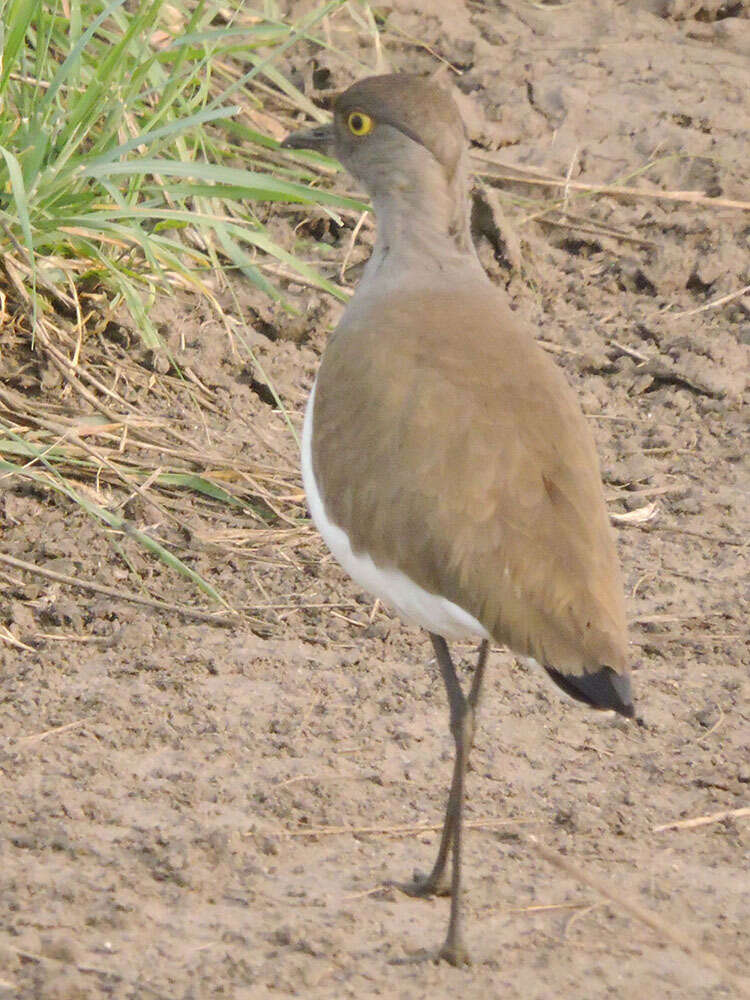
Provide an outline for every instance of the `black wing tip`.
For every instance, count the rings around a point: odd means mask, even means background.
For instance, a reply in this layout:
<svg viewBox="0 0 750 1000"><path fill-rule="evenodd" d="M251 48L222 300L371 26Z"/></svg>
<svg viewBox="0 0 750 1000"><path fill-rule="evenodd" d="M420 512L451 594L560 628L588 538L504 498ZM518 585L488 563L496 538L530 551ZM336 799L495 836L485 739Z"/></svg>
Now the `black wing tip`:
<svg viewBox="0 0 750 1000"><path fill-rule="evenodd" d="M634 718L635 714L629 678L619 674L608 666L603 666L598 671L578 675L564 674L550 667L544 667L552 679L562 690L575 699L600 710L613 710L627 718Z"/></svg>

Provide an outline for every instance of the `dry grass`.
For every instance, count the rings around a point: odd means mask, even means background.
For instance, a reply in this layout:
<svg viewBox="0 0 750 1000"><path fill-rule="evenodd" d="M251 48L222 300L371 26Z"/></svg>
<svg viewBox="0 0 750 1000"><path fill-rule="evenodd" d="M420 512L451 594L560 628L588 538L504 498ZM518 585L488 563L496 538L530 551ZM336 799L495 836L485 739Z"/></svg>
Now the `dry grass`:
<svg viewBox="0 0 750 1000"><path fill-rule="evenodd" d="M181 574L209 598L209 608L192 609L206 620L226 621L239 612L258 622L257 612L235 607L189 565L197 549L209 549L219 561L273 545L288 560L307 523L295 460L268 450L262 462L192 431L164 414L190 410L199 422L222 409L216 395L189 366L178 366L162 343L148 307L156 296L183 291L202 298L240 359L262 375L292 436L297 436L283 400L251 347L241 311L223 308L240 278L257 285L259 299L279 298L291 281L347 298L346 267L366 216L333 162L311 153L283 153L277 143L307 115L322 121L327 115L282 73L278 58L301 41L337 54L353 76L383 68L384 42L405 39L358 3L326 2L298 24L275 23L236 5L201 8L191 2L175 8L152 2L133 15L113 0L100 23L112 46L147 31L148 57L122 43L121 63L104 70L82 58L71 69L69 62L86 33L49 27L48 49L42 49L40 24L5 36L1 144L8 149L5 202L0 203L0 322L4 355L0 359L0 475L4 484L40 490L93 517L125 563L126 540ZM633 175L618 185L599 186L508 167L491 155L475 155L475 171L520 227L541 223L638 246L650 245L638 235L596 219L597 198L682 202L708 212L719 207L748 211L750 204L707 197L700 192L660 191L632 186ZM293 202L307 201L345 224L351 233L343 263L327 246L302 237L289 252L272 239L266 223L272 215L299 222L301 211ZM62 128L59 150L32 168L18 139L23 114L40 127ZM114 125L106 119L113 107L80 106L87 88L122 86L135 73L142 73L142 86L129 86L123 117ZM333 26L372 38L372 65L364 67L331 44ZM159 363L108 336L123 310ZM81 116L83 138L66 134L49 96L55 91L59 108ZM159 530L136 529L127 511L136 499ZM198 511L203 525L176 545L185 524ZM131 560L132 585L122 595L148 589ZM644 522L656 509L649 505L620 517ZM6 21L20 12L22 4L4 3ZM700 308L708 309L745 293L746 288ZM168 606L159 595L144 595L157 606ZM518 192L542 189L537 198Z"/></svg>
<svg viewBox="0 0 750 1000"><path fill-rule="evenodd" d="M303 116L326 117L277 67L283 52L301 41L327 48L328 20L353 13L342 0L324 3L298 23L279 23L237 5L187 3L175 9L155 0L130 12L120 0L81 11L81 21L59 17L54 3L35 8L11 0L2 5L4 22L13 26L0 41L6 71L0 78L0 145L5 151L5 197L0 202L0 317L3 350L0 359L0 474L4 484L57 496L93 517L127 564L123 543L130 541L181 574L227 612L229 602L189 565L196 545L224 555L299 533L304 513L295 462L276 455L257 463L165 414L189 411L199 424L221 406L198 372L176 364L152 320L150 304L157 297L185 292L202 299L223 329L237 358L261 374L293 434L284 403L251 348L241 309L226 310L221 303L234 295L237 277L251 281L265 301L280 300L289 281L347 295L324 275L325 254L308 238L288 252L273 239L266 223L270 214L289 212L292 202L312 202L333 216L359 217L363 206L345 194L335 163L310 153L291 157L278 151L278 142ZM174 541L196 508L210 516L210 527L176 548ZM159 529L137 529L127 511L135 499ZM124 314L138 335L124 346L111 332ZM44 153L36 160L27 143L45 133ZM136 592L145 587L130 559Z"/></svg>

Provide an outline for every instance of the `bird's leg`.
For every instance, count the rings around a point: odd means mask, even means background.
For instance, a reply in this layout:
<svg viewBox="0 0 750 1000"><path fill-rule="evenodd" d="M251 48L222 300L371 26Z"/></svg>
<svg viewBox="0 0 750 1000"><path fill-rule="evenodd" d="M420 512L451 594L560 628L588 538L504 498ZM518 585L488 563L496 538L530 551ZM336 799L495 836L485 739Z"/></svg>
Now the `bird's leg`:
<svg viewBox="0 0 750 1000"><path fill-rule="evenodd" d="M473 724L467 724L472 712L462 691L452 663L446 641L441 637L431 636L448 696L450 712L450 729L454 738L456 755L453 778L445 824L451 826L449 836L452 852L451 900L448 932L439 956L454 965L468 964L469 958L463 943L460 924L462 813L464 790L464 781L473 728Z"/></svg>
<svg viewBox="0 0 750 1000"><path fill-rule="evenodd" d="M481 696L484 676L489 647L489 640L483 640L479 648L477 663L474 674L469 694L467 698L467 703L471 711L470 715L471 721L471 730L469 742L469 751L473 745L474 729Z"/></svg>
<svg viewBox="0 0 750 1000"><path fill-rule="evenodd" d="M446 864L453 837L454 824L458 809L457 801L459 779L458 770L461 765L465 768L473 742L476 719L489 647L487 639L480 644L477 663L468 697L464 698L451 661L447 645L442 637L431 635L451 707L451 727L453 727L453 700L459 701L463 715L465 751L463 764L456 753L452 780L437 858L429 875L416 874L411 882L398 886L409 895L424 897L435 895L447 895L451 893L451 884L446 874ZM452 680L446 680L446 673Z"/></svg>

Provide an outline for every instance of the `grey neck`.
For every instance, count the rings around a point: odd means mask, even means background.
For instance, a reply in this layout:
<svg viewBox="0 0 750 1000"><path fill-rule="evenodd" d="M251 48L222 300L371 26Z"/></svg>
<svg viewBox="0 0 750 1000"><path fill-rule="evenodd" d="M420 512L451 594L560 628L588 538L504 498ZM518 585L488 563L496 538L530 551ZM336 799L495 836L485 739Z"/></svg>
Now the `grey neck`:
<svg viewBox="0 0 750 1000"><path fill-rule="evenodd" d="M470 228L470 203L466 191L465 172L463 162L453 182L449 183L442 172L435 171L422 177L424 183L414 184L413 175L401 177L391 175L386 190L373 192L373 203L377 220L377 236L374 251L367 265L357 294L365 294L374 286L382 294L383 286L424 283L431 288L441 281L464 280L470 276L487 280L474 248Z"/></svg>

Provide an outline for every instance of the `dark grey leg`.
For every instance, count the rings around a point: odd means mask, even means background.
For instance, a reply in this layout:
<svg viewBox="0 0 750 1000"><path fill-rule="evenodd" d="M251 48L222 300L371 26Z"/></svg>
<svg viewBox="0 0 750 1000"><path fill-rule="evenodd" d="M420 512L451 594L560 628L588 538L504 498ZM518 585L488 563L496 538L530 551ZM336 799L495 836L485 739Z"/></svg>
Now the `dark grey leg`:
<svg viewBox="0 0 750 1000"><path fill-rule="evenodd" d="M483 640L479 647L477 663L467 702L471 710L471 738L469 742L469 747L473 746L474 728L480 702L481 695L485 670L489 649L489 640Z"/></svg>
<svg viewBox="0 0 750 1000"><path fill-rule="evenodd" d="M477 664L468 697L464 696L444 638L430 634L448 697L450 713L450 727L455 741L456 753L452 780L438 854L431 873L426 877L417 876L413 882L400 887L408 894L422 896L452 894L451 911L448 934L440 956L454 964L468 963L468 956L461 940L460 923L461 825L465 775L469 754L473 743L476 715L480 699L489 645L485 640L480 646ZM452 877L449 884L446 874L447 856L452 847L453 856Z"/></svg>
<svg viewBox="0 0 750 1000"><path fill-rule="evenodd" d="M427 897L434 895L449 895L451 891L451 883L446 874L446 864L452 840L454 821L457 807L455 802L457 790L459 760L457 754L454 761L454 769L437 858L429 875L415 874L413 881L398 885L401 890L412 896ZM489 647L489 643L485 640L480 644L477 663L468 697L466 699L464 722L467 732L466 755L467 759L473 743L475 724L481 693ZM458 691L463 702L463 696L450 657L447 645L442 637L431 635L442 676L445 681L445 673L441 662L446 656L454 679L450 687ZM450 705L451 699L450 688L447 682L445 683ZM442 651L438 653L438 643L442 643Z"/></svg>

